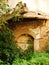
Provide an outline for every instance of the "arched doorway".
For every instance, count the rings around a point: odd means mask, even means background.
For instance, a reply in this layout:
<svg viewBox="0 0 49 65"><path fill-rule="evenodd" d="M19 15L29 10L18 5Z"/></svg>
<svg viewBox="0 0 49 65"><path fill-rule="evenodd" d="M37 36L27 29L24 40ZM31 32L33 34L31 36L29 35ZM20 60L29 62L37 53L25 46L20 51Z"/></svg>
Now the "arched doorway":
<svg viewBox="0 0 49 65"><path fill-rule="evenodd" d="M17 39L17 43L20 48L24 50L31 49L32 49L33 52L34 50L34 39L31 35L27 34L21 34Z"/></svg>

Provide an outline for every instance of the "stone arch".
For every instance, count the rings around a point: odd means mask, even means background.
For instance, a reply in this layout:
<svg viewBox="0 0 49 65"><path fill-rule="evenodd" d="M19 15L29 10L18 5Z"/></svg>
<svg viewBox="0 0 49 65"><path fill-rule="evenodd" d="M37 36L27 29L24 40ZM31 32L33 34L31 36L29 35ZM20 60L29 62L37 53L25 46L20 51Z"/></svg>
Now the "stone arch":
<svg viewBox="0 0 49 65"><path fill-rule="evenodd" d="M31 36L32 36L35 40L36 36L35 32L31 31L30 29L34 30L32 28L26 27L19 27L15 29L14 30L15 40L16 42L17 38L23 34L27 34Z"/></svg>
<svg viewBox="0 0 49 65"><path fill-rule="evenodd" d="M16 27L14 28L15 42L17 42L18 39L21 35L26 34L29 35L30 37L32 37L33 40L35 40L36 37L36 33L33 31L33 28L31 26L25 26L23 27L23 26ZM33 41L33 51L34 51L34 41ZM19 43L19 42L18 42ZM19 45L20 45L20 44Z"/></svg>
<svg viewBox="0 0 49 65"><path fill-rule="evenodd" d="M17 42L23 42L23 39L26 43L26 39L28 42L28 40L32 42L29 43L34 45L34 39L31 35L27 34L22 34L18 37Z"/></svg>
<svg viewBox="0 0 49 65"><path fill-rule="evenodd" d="M25 21L23 22L17 22L17 24L14 29L15 40L16 42L17 38L23 34L27 34L33 37L34 39L34 50L37 51L44 51L47 47L47 38L46 40L47 37L49 34L49 31L48 33L49 29L49 19L48 22L47 20L45 24L45 21L43 22L44 21L40 22L41 21L37 22L38 20L36 22L33 20L34 21L29 21L28 23L27 19L25 23ZM48 34L47 36L46 34L47 34ZM44 31L44 32L43 33L43 31ZM45 36L46 36L46 37L45 38Z"/></svg>
<svg viewBox="0 0 49 65"><path fill-rule="evenodd" d="M23 50L25 51L26 50L29 48L30 49L33 51L34 51L34 39L31 35L27 34L21 34L17 39L17 43L18 47L19 47Z"/></svg>

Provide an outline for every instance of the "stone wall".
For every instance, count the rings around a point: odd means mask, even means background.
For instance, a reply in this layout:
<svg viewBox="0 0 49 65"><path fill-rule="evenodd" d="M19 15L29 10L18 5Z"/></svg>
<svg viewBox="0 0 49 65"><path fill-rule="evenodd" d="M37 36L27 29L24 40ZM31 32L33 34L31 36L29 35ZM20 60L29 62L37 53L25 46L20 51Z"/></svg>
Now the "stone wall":
<svg viewBox="0 0 49 65"><path fill-rule="evenodd" d="M18 37L23 34L27 34L31 35L34 39L34 51L40 51L38 52L42 51L41 52L45 50L47 48L49 35L49 20L45 20L35 19L24 19L23 21L19 22L17 22L15 27L14 30L15 37L15 41L17 41Z"/></svg>

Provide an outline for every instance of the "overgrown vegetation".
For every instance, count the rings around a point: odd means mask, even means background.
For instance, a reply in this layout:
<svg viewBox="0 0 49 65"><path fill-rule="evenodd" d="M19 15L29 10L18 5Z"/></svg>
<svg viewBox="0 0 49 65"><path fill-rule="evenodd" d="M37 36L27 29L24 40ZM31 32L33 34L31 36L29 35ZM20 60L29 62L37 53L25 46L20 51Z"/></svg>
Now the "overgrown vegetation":
<svg viewBox="0 0 49 65"><path fill-rule="evenodd" d="M2 61L1 64L6 63L10 63L10 65L13 60L15 56L16 52L16 46L13 40L13 34L11 30L9 28L5 27L5 28L0 29L0 60Z"/></svg>
<svg viewBox="0 0 49 65"><path fill-rule="evenodd" d="M23 57L29 58L27 59L22 58L22 60L19 56L19 58L15 58L15 59L12 65L17 65L15 64L20 65L49 65L49 54L47 53L34 53L34 54L30 52L29 51L29 55L27 54ZM30 54L31 57L29 57ZM27 55L29 56L26 56Z"/></svg>
<svg viewBox="0 0 49 65"><path fill-rule="evenodd" d="M22 2L19 2L17 6L15 9L13 9L13 11L10 9L9 5L6 4L6 3L3 2L3 0L0 1L0 65L12 65L12 63L14 59L16 54L17 54L18 51L18 49L17 49L16 44L14 43L14 36L13 33L11 29L9 29L9 27L6 25L8 22L9 19L13 19L14 22L18 20L18 22L20 17L20 18L23 10ZM12 14L11 11L12 11ZM19 17L18 16L19 16ZM16 18L15 18L16 17ZM18 18L18 19L17 19ZM16 49L17 49L17 50Z"/></svg>
<svg viewBox="0 0 49 65"><path fill-rule="evenodd" d="M32 48L30 48L24 52L22 51L22 49L19 48L17 48L17 46L13 40L14 40L14 36L12 30L8 28L7 25L4 24L7 23L9 19L14 18L14 20L13 21L16 21L19 20L19 18L21 18L21 17L18 17L18 19L17 18L18 15L20 16L22 13L23 12L23 7L21 2L17 5L18 9L16 7L15 10L11 14L6 13L9 12L11 9L10 10L8 5L8 9L6 9L6 5L2 3L0 3L1 6L0 9L1 10L0 12L1 15L0 15L0 65L49 65L49 46L46 51L42 53L34 53L34 52L32 52ZM4 10L4 14L3 13L1 14L2 10ZM31 41L29 40L29 42L28 43L30 43ZM7 11L5 14L5 11ZM3 1L1 0L0 2ZM7 16L7 15L9 15ZM3 4L3 5L2 5ZM3 5L4 5L4 6ZM16 19L16 20L15 20Z"/></svg>
<svg viewBox="0 0 49 65"><path fill-rule="evenodd" d="M12 22L20 21L22 19L22 15L24 11L24 9L22 3L23 2L19 2L14 9L11 9L8 4L7 4L3 2L2 1L4 0L0 1L0 29L1 27L1 26L8 23L8 20L12 19Z"/></svg>

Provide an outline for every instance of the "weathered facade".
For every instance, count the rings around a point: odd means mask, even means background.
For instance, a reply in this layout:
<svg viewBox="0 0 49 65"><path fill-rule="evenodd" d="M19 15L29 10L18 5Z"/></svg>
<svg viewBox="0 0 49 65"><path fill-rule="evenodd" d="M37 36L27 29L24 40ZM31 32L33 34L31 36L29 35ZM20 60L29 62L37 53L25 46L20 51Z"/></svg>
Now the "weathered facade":
<svg viewBox="0 0 49 65"><path fill-rule="evenodd" d="M43 51L47 48L49 35L49 20L43 19L25 19L21 22L17 22L15 29L14 27L15 40L16 41L18 41L19 36L21 36L23 34L28 34L34 38L34 51ZM23 38L22 37L22 39L23 39Z"/></svg>
<svg viewBox="0 0 49 65"><path fill-rule="evenodd" d="M23 40L24 42L23 44L26 43L25 41L28 40L28 38L23 36L20 36L24 34L30 35L33 39L34 40L34 44L33 45L34 45L34 51L41 51L41 52L44 51L47 48L47 45L48 45L48 39L49 39L49 15L48 14L47 15L44 13L42 11L44 11L45 10L48 13L49 11L46 6L46 10L44 9L43 8L45 8L45 6L44 7L42 6L42 8L40 7L41 5L40 5L40 1L39 1L39 4L40 6L37 6L37 8L41 9L40 8L44 10L40 11L37 10L37 12L36 11L34 12L34 11L30 12L26 9L25 12L29 12L29 13L24 14L24 20L22 22L17 22L15 27L14 26L15 42L18 42L19 45L20 45L20 46L22 48L23 46L21 46L21 43L19 43L21 41ZM14 3L19 1L18 0L14 0L14 2L11 0L9 1L9 4L11 4L14 7ZM46 1L47 3L45 3L45 1L43 1L43 0L41 1L44 5L47 5L48 2ZM28 1L26 2L27 3L29 4ZM36 3L36 0L35 0ZM13 5L12 2L13 2ZM26 8L26 7L23 7ZM34 6L32 5L32 6ZM31 8L33 8L31 7ZM40 14L40 13L42 13ZM21 0L20 0L21 1ZM34 1L34 0L33 0ZM45 3L45 4L44 3ZM28 5L29 6L29 5ZM30 8L29 8L30 9ZM48 10L48 11L47 11ZM23 49L24 49L24 48Z"/></svg>

